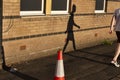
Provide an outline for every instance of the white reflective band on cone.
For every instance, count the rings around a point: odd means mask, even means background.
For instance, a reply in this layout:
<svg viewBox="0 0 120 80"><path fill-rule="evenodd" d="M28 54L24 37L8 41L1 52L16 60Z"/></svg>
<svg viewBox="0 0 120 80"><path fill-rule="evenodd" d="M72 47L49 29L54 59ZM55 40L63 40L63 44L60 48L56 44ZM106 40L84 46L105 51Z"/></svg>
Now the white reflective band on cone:
<svg viewBox="0 0 120 80"><path fill-rule="evenodd" d="M64 77L64 69L63 60L58 60L56 70L56 75L55 73L56 77Z"/></svg>

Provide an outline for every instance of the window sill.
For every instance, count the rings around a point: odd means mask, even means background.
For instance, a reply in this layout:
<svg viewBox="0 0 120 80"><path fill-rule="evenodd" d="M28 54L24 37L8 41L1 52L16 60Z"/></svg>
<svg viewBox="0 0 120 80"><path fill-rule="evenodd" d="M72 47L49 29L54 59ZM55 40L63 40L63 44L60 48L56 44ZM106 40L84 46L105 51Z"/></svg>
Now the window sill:
<svg viewBox="0 0 120 80"><path fill-rule="evenodd" d="M34 18L47 17L56 17L65 16L67 16L65 17L70 16L70 14L44 14L40 15L25 15L20 17L23 18Z"/></svg>

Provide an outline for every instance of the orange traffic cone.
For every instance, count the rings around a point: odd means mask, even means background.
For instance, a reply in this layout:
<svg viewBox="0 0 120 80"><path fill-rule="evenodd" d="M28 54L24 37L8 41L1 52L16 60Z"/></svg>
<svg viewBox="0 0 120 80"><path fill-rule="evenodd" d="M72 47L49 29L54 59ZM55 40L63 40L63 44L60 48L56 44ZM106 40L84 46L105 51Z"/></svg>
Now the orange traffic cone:
<svg viewBox="0 0 120 80"><path fill-rule="evenodd" d="M58 53L58 58L57 56L58 59L56 67L56 71L55 75L54 80L65 80L64 75L64 68L63 61L62 50L59 50Z"/></svg>

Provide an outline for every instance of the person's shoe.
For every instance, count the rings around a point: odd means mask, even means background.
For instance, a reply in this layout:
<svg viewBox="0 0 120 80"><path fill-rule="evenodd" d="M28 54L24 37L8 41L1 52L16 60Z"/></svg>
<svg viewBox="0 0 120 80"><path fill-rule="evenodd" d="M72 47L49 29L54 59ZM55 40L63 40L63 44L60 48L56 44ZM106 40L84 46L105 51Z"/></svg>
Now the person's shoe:
<svg viewBox="0 0 120 80"><path fill-rule="evenodd" d="M112 64L117 67L120 67L120 65L116 62L118 61L111 61Z"/></svg>

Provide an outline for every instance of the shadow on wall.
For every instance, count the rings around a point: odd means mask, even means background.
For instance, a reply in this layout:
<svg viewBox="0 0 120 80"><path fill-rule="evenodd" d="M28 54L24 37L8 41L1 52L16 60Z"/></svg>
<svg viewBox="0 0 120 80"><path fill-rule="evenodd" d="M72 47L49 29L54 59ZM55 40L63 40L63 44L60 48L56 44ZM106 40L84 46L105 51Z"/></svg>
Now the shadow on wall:
<svg viewBox="0 0 120 80"><path fill-rule="evenodd" d="M70 16L68 21L67 28L65 32L66 34L67 32L67 35L66 42L64 46L63 51L64 52L70 40L71 42L72 40L74 50L76 50L76 48L74 36L73 26L74 26L80 29L80 26L75 23L74 20L74 14L76 11L76 5L73 5L72 7L72 11L70 12Z"/></svg>

